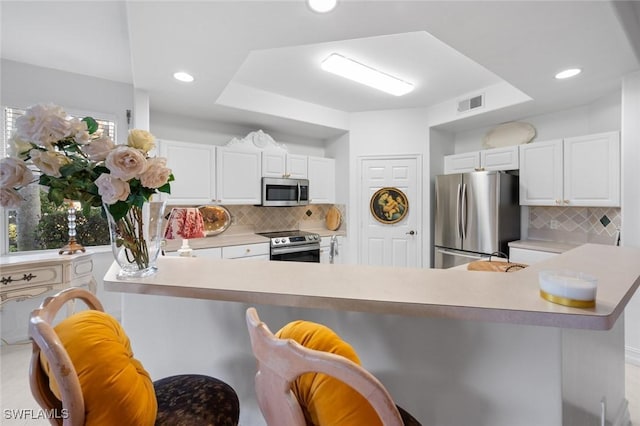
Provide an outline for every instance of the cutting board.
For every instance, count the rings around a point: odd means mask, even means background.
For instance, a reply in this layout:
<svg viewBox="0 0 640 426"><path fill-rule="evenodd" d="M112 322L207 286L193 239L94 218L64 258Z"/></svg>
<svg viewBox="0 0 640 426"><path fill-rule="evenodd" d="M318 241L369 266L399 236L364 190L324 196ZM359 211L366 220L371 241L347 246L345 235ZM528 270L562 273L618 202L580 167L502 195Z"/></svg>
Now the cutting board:
<svg viewBox="0 0 640 426"><path fill-rule="evenodd" d="M342 218L339 210L333 205L328 211L326 217L326 226L328 230L335 231L340 227Z"/></svg>

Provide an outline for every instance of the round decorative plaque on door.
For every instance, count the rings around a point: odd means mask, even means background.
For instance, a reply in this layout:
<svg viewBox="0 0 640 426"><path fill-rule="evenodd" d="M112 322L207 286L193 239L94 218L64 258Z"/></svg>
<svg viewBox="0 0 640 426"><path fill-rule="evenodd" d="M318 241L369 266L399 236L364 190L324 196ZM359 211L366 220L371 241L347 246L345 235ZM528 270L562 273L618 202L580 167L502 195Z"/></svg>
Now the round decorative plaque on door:
<svg viewBox="0 0 640 426"><path fill-rule="evenodd" d="M391 187L384 187L375 192L371 198L370 203L370 209L371 213L377 221L386 224L392 224L401 221L407 214L409 206L407 198L403 192L397 188Z"/></svg>

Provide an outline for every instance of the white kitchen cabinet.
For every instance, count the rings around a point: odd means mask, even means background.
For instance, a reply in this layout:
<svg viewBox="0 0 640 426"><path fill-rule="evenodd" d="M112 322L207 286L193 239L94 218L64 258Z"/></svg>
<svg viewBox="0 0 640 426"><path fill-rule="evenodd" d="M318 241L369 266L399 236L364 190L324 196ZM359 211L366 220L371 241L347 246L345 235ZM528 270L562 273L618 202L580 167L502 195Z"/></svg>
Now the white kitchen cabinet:
<svg viewBox="0 0 640 426"><path fill-rule="evenodd" d="M564 195L563 200L567 199L570 206L620 206L620 141L618 132L603 133L564 139Z"/></svg>
<svg viewBox="0 0 640 426"><path fill-rule="evenodd" d="M307 166L308 159L306 155L291 154L278 150L266 150L262 152L262 177L289 178L305 179L308 177Z"/></svg>
<svg viewBox="0 0 640 426"><path fill-rule="evenodd" d="M480 151L480 167L484 170L515 170L519 169L519 148L518 145L501 148L497 148Z"/></svg>
<svg viewBox="0 0 640 426"><path fill-rule="evenodd" d="M330 158L308 156L308 163L309 196L311 204L330 204L335 203L335 193L336 189L335 176L335 160Z"/></svg>
<svg viewBox="0 0 640 426"><path fill-rule="evenodd" d="M476 171L507 170L515 170L519 168L519 163L518 146L509 146L509 147L489 149L485 150L445 156L444 169L444 174L465 173Z"/></svg>
<svg viewBox="0 0 640 426"><path fill-rule="evenodd" d="M217 202L225 204L260 204L261 200L261 178L262 174L261 169L262 163L260 150L242 147L243 146L218 146L216 150L216 169L217 191Z"/></svg>
<svg viewBox="0 0 640 426"><path fill-rule="evenodd" d="M331 237L321 237L320 256L320 263L325 264L329 264L331 259L330 258L330 243ZM342 240L343 236L337 236L337 253L335 253L333 261L334 264L338 264L341 263L341 257L340 257L342 246L341 248Z"/></svg>
<svg viewBox="0 0 640 426"><path fill-rule="evenodd" d="M556 256L558 255L558 253L543 251L511 247L509 250L509 261L515 263L523 263L521 264L531 265Z"/></svg>
<svg viewBox="0 0 640 426"><path fill-rule="evenodd" d="M563 143L562 139L531 143L520 147L519 195L521 205L559 205L563 192Z"/></svg>
<svg viewBox="0 0 640 426"><path fill-rule="evenodd" d="M609 132L597 134L535 143L520 146L520 205L557 206L587 206L591 207L608 206L616 207L620 205L620 145L619 132Z"/></svg>
<svg viewBox="0 0 640 426"><path fill-rule="evenodd" d="M167 164L174 175L175 181L171 182L171 194L167 195L167 199L170 204L208 204L216 200L216 175L215 171L216 159L216 147L212 145L162 140L158 144L160 156L167 158Z"/></svg>
<svg viewBox="0 0 640 426"><path fill-rule="evenodd" d="M258 243L252 244L222 247L222 258L225 259L257 260L269 260L269 243Z"/></svg>
<svg viewBox="0 0 640 426"><path fill-rule="evenodd" d="M444 161L444 173L446 174L465 173L474 171L480 168L480 151L475 151L466 153L450 155L445 156Z"/></svg>

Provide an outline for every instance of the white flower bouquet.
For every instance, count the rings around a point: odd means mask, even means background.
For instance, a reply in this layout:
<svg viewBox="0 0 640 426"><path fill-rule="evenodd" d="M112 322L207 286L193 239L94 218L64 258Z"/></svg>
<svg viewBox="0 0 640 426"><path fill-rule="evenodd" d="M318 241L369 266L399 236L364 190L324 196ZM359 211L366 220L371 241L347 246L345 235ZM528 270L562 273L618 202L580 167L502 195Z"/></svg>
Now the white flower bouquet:
<svg viewBox="0 0 640 426"><path fill-rule="evenodd" d="M163 157L149 157L149 153L155 146L155 136L144 130L130 129L126 145L117 145L107 136L102 135L98 130L98 124L94 118L86 117L82 119L70 118L60 106L51 104L33 106L27 109L25 114L16 120L16 131L10 141L11 157L0 159L0 207L15 208L23 201L18 189L35 182L47 188L48 199L59 207L67 200L80 201L86 214L91 207L104 207L115 222L122 225L118 237L121 245L130 246L131 256L141 263L145 263L144 255L138 245L142 236L133 231L142 221L142 206L153 194L161 192L170 193L170 183L174 178ZM28 164L29 160L36 167L35 174Z"/></svg>

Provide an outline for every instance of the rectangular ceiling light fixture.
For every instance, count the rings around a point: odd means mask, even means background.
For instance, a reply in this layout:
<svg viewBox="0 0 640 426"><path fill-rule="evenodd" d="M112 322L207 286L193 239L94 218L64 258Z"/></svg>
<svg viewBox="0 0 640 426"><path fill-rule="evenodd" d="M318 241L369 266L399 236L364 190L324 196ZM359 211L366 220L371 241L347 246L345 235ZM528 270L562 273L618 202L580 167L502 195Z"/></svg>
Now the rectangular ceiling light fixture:
<svg viewBox="0 0 640 426"><path fill-rule="evenodd" d="M321 63L322 69L354 81L396 96L401 96L413 91L414 85L410 83L343 56L334 52Z"/></svg>

